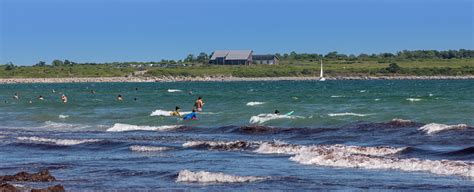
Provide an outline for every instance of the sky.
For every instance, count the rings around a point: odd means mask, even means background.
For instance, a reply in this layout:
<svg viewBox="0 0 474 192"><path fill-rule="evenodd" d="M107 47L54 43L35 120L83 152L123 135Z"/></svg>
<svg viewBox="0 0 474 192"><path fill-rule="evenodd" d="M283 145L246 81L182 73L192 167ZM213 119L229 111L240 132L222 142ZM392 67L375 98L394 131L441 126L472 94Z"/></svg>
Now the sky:
<svg viewBox="0 0 474 192"><path fill-rule="evenodd" d="M184 59L189 52L196 55L202 52L211 53L215 50L238 50L249 49L261 54L299 52L324 54L331 51L348 54L395 52L401 50L434 49L438 50L459 49L474 49L474 0L468 0L229 0L0 0L0 63L12 62L17 65L31 65L41 61L49 63L54 59L67 59L75 62L156 61L163 59Z"/></svg>

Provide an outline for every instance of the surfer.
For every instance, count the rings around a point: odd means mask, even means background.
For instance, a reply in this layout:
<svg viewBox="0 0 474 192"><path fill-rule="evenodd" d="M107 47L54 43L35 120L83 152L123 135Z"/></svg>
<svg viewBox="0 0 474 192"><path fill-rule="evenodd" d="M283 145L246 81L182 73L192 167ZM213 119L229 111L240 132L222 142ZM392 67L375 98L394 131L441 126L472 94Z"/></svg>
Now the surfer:
<svg viewBox="0 0 474 192"><path fill-rule="evenodd" d="M177 106L175 107L175 111L171 112L171 116L175 116L182 117L180 113L179 114L180 108L181 107Z"/></svg>
<svg viewBox="0 0 474 192"><path fill-rule="evenodd" d="M183 120L198 120L196 113L196 110L194 109L193 108L192 112L183 117Z"/></svg>
<svg viewBox="0 0 474 192"><path fill-rule="evenodd" d="M68 101L68 99L66 95L64 94L62 94L61 99L61 100L63 103L67 103Z"/></svg>
<svg viewBox="0 0 474 192"><path fill-rule="evenodd" d="M200 112L201 110L202 112L202 106L203 108L204 102L202 101L202 97L200 96L199 96L194 105L196 108L196 110Z"/></svg>
<svg viewBox="0 0 474 192"><path fill-rule="evenodd" d="M38 98L38 100L44 100L43 96L41 95L39 95Z"/></svg>
<svg viewBox="0 0 474 192"><path fill-rule="evenodd" d="M19 97L17 93L14 93L14 94L13 98L17 100L19 100Z"/></svg>
<svg viewBox="0 0 474 192"><path fill-rule="evenodd" d="M117 97L118 102L119 101L123 101L123 99L122 95L119 94Z"/></svg>

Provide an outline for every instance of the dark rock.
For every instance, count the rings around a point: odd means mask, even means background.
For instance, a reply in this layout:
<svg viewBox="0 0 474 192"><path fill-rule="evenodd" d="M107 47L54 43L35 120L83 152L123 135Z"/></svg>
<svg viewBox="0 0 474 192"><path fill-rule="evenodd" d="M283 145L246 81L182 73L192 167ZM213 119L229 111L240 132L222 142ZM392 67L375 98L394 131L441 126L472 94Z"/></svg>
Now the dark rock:
<svg viewBox="0 0 474 192"><path fill-rule="evenodd" d="M35 182L49 182L56 181L55 177L54 177L51 175L50 175L49 171L45 169L46 170L41 170L40 172L31 174L26 172L20 172L14 175L12 175L0 176L0 182L11 181L20 182L18 181Z"/></svg>
<svg viewBox="0 0 474 192"><path fill-rule="evenodd" d="M49 188L37 189L32 189L31 192L64 192L65 190L63 186L61 185L54 185L56 186L47 187Z"/></svg>
<svg viewBox="0 0 474 192"><path fill-rule="evenodd" d="M0 183L0 192L16 192L20 190L16 189L13 185L7 183Z"/></svg>

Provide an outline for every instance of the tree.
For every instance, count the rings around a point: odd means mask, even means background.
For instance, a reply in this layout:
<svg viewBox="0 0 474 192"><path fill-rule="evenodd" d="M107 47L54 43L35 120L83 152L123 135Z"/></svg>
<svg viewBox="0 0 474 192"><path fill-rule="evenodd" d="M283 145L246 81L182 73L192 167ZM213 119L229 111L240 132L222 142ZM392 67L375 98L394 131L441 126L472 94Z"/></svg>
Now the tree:
<svg viewBox="0 0 474 192"><path fill-rule="evenodd" d="M334 52L330 52L324 56L326 57L324 58L328 58L333 59L337 58L338 54L337 51L332 51Z"/></svg>
<svg viewBox="0 0 474 192"><path fill-rule="evenodd" d="M399 72L401 68L395 63L391 63L390 65L389 63L389 67L385 69L391 73L395 73Z"/></svg>
<svg viewBox="0 0 474 192"><path fill-rule="evenodd" d="M72 62L66 59L64 62L64 65L72 65Z"/></svg>
<svg viewBox="0 0 474 192"><path fill-rule="evenodd" d="M63 61L57 59L52 61L52 65L56 67L61 66L64 64Z"/></svg>
<svg viewBox="0 0 474 192"><path fill-rule="evenodd" d="M46 66L46 62L42 61L39 61L38 63L33 66L41 67Z"/></svg>
<svg viewBox="0 0 474 192"><path fill-rule="evenodd" d="M8 62L5 66L5 70L8 71L15 69L16 67L12 62Z"/></svg>
<svg viewBox="0 0 474 192"><path fill-rule="evenodd" d="M194 55L192 54L188 54L188 55L184 60L184 62L194 62Z"/></svg>
<svg viewBox="0 0 474 192"><path fill-rule="evenodd" d="M196 61L200 63L207 63L209 59L208 55L206 53L202 52L197 56Z"/></svg>

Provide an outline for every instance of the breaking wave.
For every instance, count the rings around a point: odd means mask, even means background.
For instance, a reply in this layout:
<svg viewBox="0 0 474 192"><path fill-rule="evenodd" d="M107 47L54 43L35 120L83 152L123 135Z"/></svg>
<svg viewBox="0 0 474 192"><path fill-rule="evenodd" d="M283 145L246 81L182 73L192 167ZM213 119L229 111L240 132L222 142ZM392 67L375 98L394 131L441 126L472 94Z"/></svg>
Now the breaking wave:
<svg viewBox="0 0 474 192"><path fill-rule="evenodd" d="M423 126L418 129L419 130L423 131L428 134L433 134L444 131L448 130L457 129L464 129L469 127L469 126L465 124L449 125L433 123L431 123Z"/></svg>
<svg viewBox="0 0 474 192"><path fill-rule="evenodd" d="M176 89L168 89L167 91L172 93L173 92L182 92L182 90Z"/></svg>
<svg viewBox="0 0 474 192"><path fill-rule="evenodd" d="M271 178L269 177L245 176L228 175L223 173L216 173L203 171L199 171L195 172L187 170L183 170L179 172L176 182L187 182L208 183L233 183L252 182L264 180Z"/></svg>
<svg viewBox="0 0 474 192"><path fill-rule="evenodd" d="M338 95L332 95L331 98L339 98L344 97L346 96Z"/></svg>
<svg viewBox="0 0 474 192"><path fill-rule="evenodd" d="M305 117L291 115L287 115L271 114L260 114L256 116L252 116L249 121L249 123L254 124L261 124L271 120L282 119L294 119L303 118Z"/></svg>
<svg viewBox="0 0 474 192"><path fill-rule="evenodd" d="M92 126L83 124L78 124L60 123L51 121L47 121L40 127L42 128L54 130L81 130L89 128L92 128Z"/></svg>
<svg viewBox="0 0 474 192"><path fill-rule="evenodd" d="M373 114L365 114L353 113L349 112L345 112L343 113L330 113L327 115L332 117L337 116L354 116L363 117L368 116Z"/></svg>
<svg viewBox="0 0 474 192"><path fill-rule="evenodd" d="M81 140L69 139L54 139L38 137L17 137L18 140L35 142L46 143L52 143L58 145L63 145L65 146L76 145L85 143L98 142L102 140L94 139L85 139Z"/></svg>
<svg viewBox="0 0 474 192"><path fill-rule="evenodd" d="M249 106L253 106L265 104L265 102L261 102L251 101L253 102L249 102L245 105Z"/></svg>
<svg viewBox="0 0 474 192"><path fill-rule="evenodd" d="M134 145L129 147L129 148L131 151L140 152L157 152L169 150L172 148L168 147L161 147L151 146L146 146Z"/></svg>
<svg viewBox="0 0 474 192"><path fill-rule="evenodd" d="M147 131L164 131L179 128L179 126L177 125L172 125L154 126L143 126L133 125L117 123L113 126L105 131L114 132L135 131L140 131L138 130Z"/></svg>
<svg viewBox="0 0 474 192"><path fill-rule="evenodd" d="M417 101L421 101L423 99L417 98L408 98L405 100L413 102Z"/></svg>
<svg viewBox="0 0 474 192"><path fill-rule="evenodd" d="M58 117L58 118L63 119L65 119L69 117L69 115L64 115L60 114Z"/></svg>
<svg viewBox="0 0 474 192"><path fill-rule="evenodd" d="M303 164L308 164L324 166L351 168L376 169L390 169L406 171L420 171L443 175L456 175L474 178L474 163L462 161L444 160L426 160L415 158L407 158L405 159L396 157L396 155L408 149L407 147L399 147L379 146L371 147L338 145L313 145L309 146L289 144L280 141L270 142L256 142L234 141L227 142L215 141L194 141L183 144L184 147L204 147L208 149L232 151L251 150L256 153L263 154L280 154L291 155L290 160Z"/></svg>

